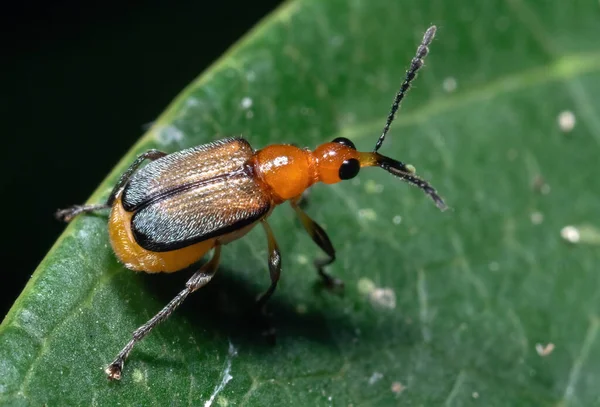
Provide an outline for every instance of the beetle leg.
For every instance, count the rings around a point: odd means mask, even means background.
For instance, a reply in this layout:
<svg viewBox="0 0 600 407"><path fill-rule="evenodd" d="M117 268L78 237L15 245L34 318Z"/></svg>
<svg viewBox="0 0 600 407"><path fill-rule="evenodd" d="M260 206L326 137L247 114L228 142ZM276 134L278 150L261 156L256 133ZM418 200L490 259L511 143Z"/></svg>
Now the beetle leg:
<svg viewBox="0 0 600 407"><path fill-rule="evenodd" d="M55 217L60 221L69 222L76 216L82 213L91 212L98 210L110 208L110 206L106 204L90 204L88 205L75 205L68 208L59 210L55 213Z"/></svg>
<svg viewBox="0 0 600 407"><path fill-rule="evenodd" d="M146 159L153 161L167 155L167 153L155 149L151 149L142 154L138 156L125 172L121 175L120 179L114 187L107 201L107 205L111 206L113 203L122 187L126 184L129 179L142 163Z"/></svg>
<svg viewBox="0 0 600 407"><path fill-rule="evenodd" d="M55 215L61 221L69 222L76 216L82 213L90 212L111 207L119 192L129 179L142 163L146 159L153 161L168 154L158 150L152 149L138 156L125 172L121 176L119 180L112 190L106 203L104 204L75 205L71 207L57 211Z"/></svg>
<svg viewBox="0 0 600 407"><path fill-rule="evenodd" d="M261 311L277 287L280 276L281 270L281 258L279 249L273 233L269 225L266 220L261 220L267 236L269 256L268 260L271 284L267 291L261 295L257 302L257 306Z"/></svg>
<svg viewBox="0 0 600 407"><path fill-rule="evenodd" d="M320 276L325 284L328 288L343 287L343 281L337 278L333 277L324 270L324 267L333 263L336 258L335 250L328 236L321 226L320 226L305 213L298 203L299 198L290 201L291 205L296 212L300 219L302 224L315 243L328 255L328 258L320 259L315 260L314 264Z"/></svg>
<svg viewBox="0 0 600 407"><path fill-rule="evenodd" d="M303 193L297 198L296 203L300 208L305 209L309 206L310 196L312 190L310 188L306 188Z"/></svg>
<svg viewBox="0 0 600 407"><path fill-rule="evenodd" d="M221 246L217 244L214 249L212 258L206 263L187 281L185 290L183 290L160 311L146 323L133 332L133 337L121 351L112 363L107 367L105 371L109 379L120 380L124 363L136 343L140 341L151 332L151 330L161 322L167 319L183 302L190 294L207 284L213 277L218 267L221 250Z"/></svg>

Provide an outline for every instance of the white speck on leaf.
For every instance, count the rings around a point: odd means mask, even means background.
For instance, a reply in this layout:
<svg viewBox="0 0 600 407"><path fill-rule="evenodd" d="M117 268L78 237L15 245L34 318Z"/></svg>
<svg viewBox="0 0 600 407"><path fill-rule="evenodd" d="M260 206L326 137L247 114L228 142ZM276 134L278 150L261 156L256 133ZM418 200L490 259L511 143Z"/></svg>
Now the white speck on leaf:
<svg viewBox="0 0 600 407"><path fill-rule="evenodd" d="M297 262L302 265L308 264L308 260L307 256L301 254L296 257Z"/></svg>
<svg viewBox="0 0 600 407"><path fill-rule="evenodd" d="M358 214L359 218L365 219L366 220L372 221L377 219L377 215L375 211L371 208L365 208L363 209L359 209Z"/></svg>
<svg viewBox="0 0 600 407"><path fill-rule="evenodd" d="M401 382L393 382L391 386L391 391L397 395L398 395L403 392L406 388Z"/></svg>
<svg viewBox="0 0 600 407"><path fill-rule="evenodd" d="M536 211L536 212L531 213L530 217L532 224L537 225L541 224L543 222L544 218L543 214L540 212Z"/></svg>
<svg viewBox="0 0 600 407"><path fill-rule="evenodd" d="M561 231L560 233L562 238L570 243L578 243L580 239L580 235L579 231L576 227L572 226L568 225L570 226L565 226Z"/></svg>
<svg viewBox="0 0 600 407"><path fill-rule="evenodd" d="M473 398L475 399L479 398L479 393L477 392L473 392L472 395Z"/></svg>
<svg viewBox="0 0 600 407"><path fill-rule="evenodd" d="M546 195L550 193L551 189L550 185L546 183L544 179L541 175L536 175L538 176L535 176L532 183L533 189L539 192L544 195Z"/></svg>
<svg viewBox="0 0 600 407"><path fill-rule="evenodd" d="M200 104L198 100L199 99L197 99L193 97L189 97L185 102L186 107L195 107L199 105Z"/></svg>
<svg viewBox="0 0 600 407"><path fill-rule="evenodd" d="M457 82L455 78L453 77L448 77L444 79L443 83L443 87L446 92L450 93L455 91L457 87Z"/></svg>
<svg viewBox="0 0 600 407"><path fill-rule="evenodd" d="M402 219L403 218L399 215L395 215L397 216L394 216L392 220L395 225L399 225L401 223Z"/></svg>
<svg viewBox="0 0 600 407"><path fill-rule="evenodd" d="M594 226L587 224L583 224L575 226L573 225L566 226L561 230L561 234L562 238L571 243L576 243L596 245L600 245L600 230Z"/></svg>
<svg viewBox="0 0 600 407"><path fill-rule="evenodd" d="M558 123L561 130L562 131L566 133L572 131L575 125L576 121L576 119L574 113L570 111L562 111L558 116Z"/></svg>
<svg viewBox="0 0 600 407"><path fill-rule="evenodd" d="M357 286L358 292L362 295L367 296L371 294L376 288L376 287L375 283L371 280L367 278L362 278L358 280Z"/></svg>
<svg viewBox="0 0 600 407"><path fill-rule="evenodd" d="M394 291L390 288L376 288L370 295L369 297L372 304L383 308L394 309L396 306L396 297Z"/></svg>
<svg viewBox="0 0 600 407"><path fill-rule="evenodd" d="M134 382L139 383L143 381L144 377L144 376L141 370L136 368L133 372L132 375Z"/></svg>
<svg viewBox="0 0 600 407"><path fill-rule="evenodd" d="M157 142L162 145L166 145L179 142L183 140L184 134L177 128L173 126L167 126L157 130Z"/></svg>
<svg viewBox="0 0 600 407"><path fill-rule="evenodd" d="M553 343L549 343L546 345L542 345L541 343L537 343L535 346L536 352L537 350L538 355L543 356L541 357L548 356L554 350L555 346Z"/></svg>
<svg viewBox="0 0 600 407"><path fill-rule="evenodd" d="M366 192L370 194L374 194L383 192L384 187L382 184L378 184L371 180L369 180L365 183L364 187Z"/></svg>
<svg viewBox="0 0 600 407"><path fill-rule="evenodd" d="M233 378L230 373L231 370L232 360L237 354L237 350L234 346L230 340L229 342L228 353L225 364L225 368L223 372L221 381L215 388L210 398L204 403L204 407L210 407L218 394L220 393L229 381Z"/></svg>
<svg viewBox="0 0 600 407"><path fill-rule="evenodd" d="M245 109L249 109L253 104L253 100L249 97L244 97L241 102L241 107Z"/></svg>
<svg viewBox="0 0 600 407"><path fill-rule="evenodd" d="M371 376L368 381L369 385L372 385L378 381L383 378L383 374L379 372L374 372Z"/></svg>
<svg viewBox="0 0 600 407"><path fill-rule="evenodd" d="M394 291L390 288L383 288L377 287L373 281L367 278L360 278L357 284L358 293L368 298L373 305L379 307L393 309L396 305L396 297Z"/></svg>

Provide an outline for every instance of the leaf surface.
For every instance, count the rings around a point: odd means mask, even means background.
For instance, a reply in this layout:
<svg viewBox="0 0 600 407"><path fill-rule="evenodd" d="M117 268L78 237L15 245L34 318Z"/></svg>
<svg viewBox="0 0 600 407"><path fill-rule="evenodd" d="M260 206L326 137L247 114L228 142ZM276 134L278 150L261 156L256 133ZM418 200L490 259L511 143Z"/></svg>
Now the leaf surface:
<svg viewBox="0 0 600 407"><path fill-rule="evenodd" d="M0 403L4 405L308 405L583 406L600 405L600 339L600 283L598 242L600 187L597 166L600 143L600 5L596 2L473 1L295 0L282 6L183 91L88 200L100 203L137 154L152 147L171 152L231 135L243 135L257 149L276 142L313 147L337 137L350 137L360 150L370 150L383 126L389 105L425 29L434 22L440 28L423 70L400 111L381 153L412 163L442 194L452 209L442 214L421 192L376 169L364 170L355 180L331 186L319 185L312 189L306 211L328 231L339 258L329 270L347 283L342 297L314 288L317 278L310 262L321 254L286 204L269 218L283 255L283 276L270 305L278 343L272 348L246 314L256 296L268 286L266 239L260 227L225 248L221 267L215 279L133 350L120 383L107 383L103 370L137 327L149 319L183 287L190 273L166 275L135 274L117 263L109 247L105 215L81 217L71 223L41 264L0 327ZM567 225L586 226L577 244L567 244L559 232Z"/></svg>

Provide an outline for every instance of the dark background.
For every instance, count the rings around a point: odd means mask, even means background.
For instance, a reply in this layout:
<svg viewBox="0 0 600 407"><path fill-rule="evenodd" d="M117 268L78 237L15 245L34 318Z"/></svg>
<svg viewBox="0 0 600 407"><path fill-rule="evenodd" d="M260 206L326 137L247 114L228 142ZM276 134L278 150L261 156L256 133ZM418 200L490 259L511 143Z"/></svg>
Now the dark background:
<svg viewBox="0 0 600 407"><path fill-rule="evenodd" d="M4 149L0 162L2 207L0 316L4 316L45 254L65 227L52 216L56 209L85 201L120 158L143 133L145 124L153 121L182 89L281 2L276 0L207 2L195 1L133 3L116 1L106 1L96 5L85 2L57 1L24 1L0 11L2 30L2 95L0 99L2 145Z"/></svg>

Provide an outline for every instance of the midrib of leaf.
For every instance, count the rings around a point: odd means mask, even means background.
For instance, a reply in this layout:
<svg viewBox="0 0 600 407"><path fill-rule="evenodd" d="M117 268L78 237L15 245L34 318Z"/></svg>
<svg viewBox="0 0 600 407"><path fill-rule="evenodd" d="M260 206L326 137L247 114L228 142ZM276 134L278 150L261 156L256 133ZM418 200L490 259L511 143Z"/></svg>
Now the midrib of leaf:
<svg viewBox="0 0 600 407"><path fill-rule="evenodd" d="M547 64L521 72L501 77L475 88L444 98L436 98L421 107L399 115L393 125L397 127L411 126L423 123L434 116L442 114L484 101L489 101L502 96L537 86L543 86L553 82L566 81L576 78L585 74L600 72L600 52L592 52L564 56ZM370 135L383 128L383 118L379 118L363 122L359 125L342 127L337 136L358 139ZM600 145L600 133L592 133Z"/></svg>
<svg viewBox="0 0 600 407"><path fill-rule="evenodd" d="M574 390L579 378L581 369L584 363L587 359L592 345L596 339L600 325L600 320L597 315L592 315L590 318L590 322L579 352L575 359L573 364L569 373L569 377L563 396L563 403L569 401L573 396Z"/></svg>

